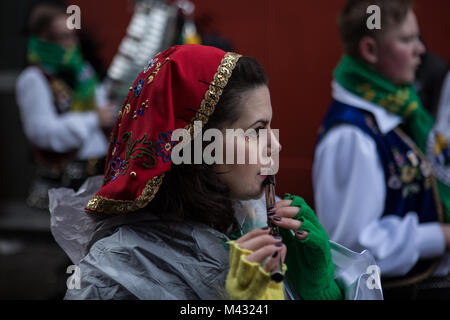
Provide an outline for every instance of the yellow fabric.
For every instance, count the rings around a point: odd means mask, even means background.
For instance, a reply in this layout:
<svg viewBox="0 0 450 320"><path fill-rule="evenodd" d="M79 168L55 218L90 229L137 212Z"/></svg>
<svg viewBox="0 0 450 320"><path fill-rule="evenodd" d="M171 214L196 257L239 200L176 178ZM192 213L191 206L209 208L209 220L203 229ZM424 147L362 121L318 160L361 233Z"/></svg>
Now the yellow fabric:
<svg viewBox="0 0 450 320"><path fill-rule="evenodd" d="M270 274L261 267L260 263L250 262L245 259L252 251L240 248L234 241L230 241L230 267L226 282L226 290L232 299L241 300L284 300L283 282L276 283L270 279ZM286 267L283 263L283 275L286 271Z"/></svg>

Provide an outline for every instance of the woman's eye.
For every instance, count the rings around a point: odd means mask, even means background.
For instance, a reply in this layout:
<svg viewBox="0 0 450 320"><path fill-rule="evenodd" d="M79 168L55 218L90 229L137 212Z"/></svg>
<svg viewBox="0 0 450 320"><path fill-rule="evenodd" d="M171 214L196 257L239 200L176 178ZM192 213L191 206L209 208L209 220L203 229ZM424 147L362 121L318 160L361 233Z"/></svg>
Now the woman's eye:
<svg viewBox="0 0 450 320"><path fill-rule="evenodd" d="M260 127L256 129L256 133L258 137L259 135L261 130L265 129L265 127Z"/></svg>
<svg viewBox="0 0 450 320"><path fill-rule="evenodd" d="M260 127L256 128L255 128L252 133L246 136L245 137L245 141L249 142L252 139L257 139L259 137L261 130L263 130L267 128L263 126Z"/></svg>

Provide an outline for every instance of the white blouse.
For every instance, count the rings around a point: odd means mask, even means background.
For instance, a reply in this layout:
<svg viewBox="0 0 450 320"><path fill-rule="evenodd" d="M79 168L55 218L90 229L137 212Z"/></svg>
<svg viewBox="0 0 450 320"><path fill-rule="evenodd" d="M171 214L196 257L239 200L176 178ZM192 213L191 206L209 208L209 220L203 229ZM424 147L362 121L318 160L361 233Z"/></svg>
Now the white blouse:
<svg viewBox="0 0 450 320"><path fill-rule="evenodd" d="M367 249L371 251L385 276L402 276L409 272L419 259L432 258L445 255L445 241L438 222L419 223L417 212L410 211L403 218L393 215L383 216L386 191L384 172L375 143L371 137L355 126L344 123L331 129L320 142L316 148L313 169L313 181L316 210L320 221L332 240L356 251ZM401 118L388 113L382 108L354 95L333 81L333 98L337 101L372 112L382 133L387 133L401 123ZM447 275L450 271L450 255L446 254L433 275L440 276Z"/></svg>
<svg viewBox="0 0 450 320"><path fill-rule="evenodd" d="M103 156L107 153L108 142L99 125L97 113L93 111L89 112L69 112L59 115L56 111L53 100L53 95L51 89L47 80L39 68L34 66L30 66L25 69L18 78L16 85L16 97L20 112L25 135L32 144L40 148L57 152L67 152L75 149L79 149L77 156L80 159L98 158ZM103 105L105 99L102 95L101 89L97 89L96 98L98 105Z"/></svg>

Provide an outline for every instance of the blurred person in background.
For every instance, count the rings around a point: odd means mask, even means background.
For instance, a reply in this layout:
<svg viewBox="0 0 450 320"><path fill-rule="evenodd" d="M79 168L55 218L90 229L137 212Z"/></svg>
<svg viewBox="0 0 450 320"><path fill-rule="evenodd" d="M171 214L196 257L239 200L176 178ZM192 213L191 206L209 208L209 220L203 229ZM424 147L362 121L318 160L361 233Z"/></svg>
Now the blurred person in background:
<svg viewBox="0 0 450 320"><path fill-rule="evenodd" d="M87 177L103 172L104 160L108 145L106 134L111 128L115 119L115 109L106 97L106 90L100 85L98 76L93 68L83 57L76 30L68 28L66 21L68 17L64 7L52 2L38 2L30 11L27 28L29 36L27 54L27 66L19 76L16 86L16 97L25 133L33 151L33 158L36 165L36 176L32 183L27 200L28 205L43 209L48 207L48 189L59 185L77 189Z"/></svg>
<svg viewBox="0 0 450 320"><path fill-rule="evenodd" d="M348 0L339 17L339 27L345 50L345 54L335 70L332 86L333 102L323 122L315 152L313 175L316 208L320 220L331 239L357 251L368 248L376 259L381 269L386 298L395 297L407 298L450 297L450 282L448 276L450 269L450 204L448 161L449 151L446 141L436 130L433 118L423 106L413 84L425 48L419 37L420 33L412 2L408 0ZM368 29L367 22L369 18L368 7L375 4L380 9L381 29ZM435 287L442 288L434 292Z"/></svg>

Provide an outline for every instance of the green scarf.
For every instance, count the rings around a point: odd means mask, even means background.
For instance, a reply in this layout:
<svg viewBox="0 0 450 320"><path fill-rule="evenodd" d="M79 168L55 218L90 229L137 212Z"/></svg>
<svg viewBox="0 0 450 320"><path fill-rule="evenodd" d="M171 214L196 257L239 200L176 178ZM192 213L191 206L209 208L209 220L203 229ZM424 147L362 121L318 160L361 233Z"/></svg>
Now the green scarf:
<svg viewBox="0 0 450 320"><path fill-rule="evenodd" d="M95 89L98 84L98 79L95 72L90 72L92 69L83 59L81 52L77 45L70 49L65 49L55 43L38 39L39 38L33 36L29 38L27 58L30 64L35 64L40 66L49 73L66 81L72 88L72 104L70 108L71 111L87 111L95 109Z"/></svg>
<svg viewBox="0 0 450 320"><path fill-rule="evenodd" d="M433 130L435 124L434 120L429 113L425 110L415 89L412 84L399 86L395 85L371 68L362 62L345 54L334 72L334 78L344 88L354 94L364 99L384 108L389 112L402 118L406 133L411 137L418 147L427 157L432 163L436 162L434 158L442 155L442 151L448 150L448 146L444 138ZM443 165L443 168L439 168L442 173L441 177L437 175L437 185L439 194L445 210L445 220L450 223L450 189L448 168L445 168L445 164L449 162L447 158ZM436 142L433 146L434 154L430 156L430 152L426 152L431 137Z"/></svg>

